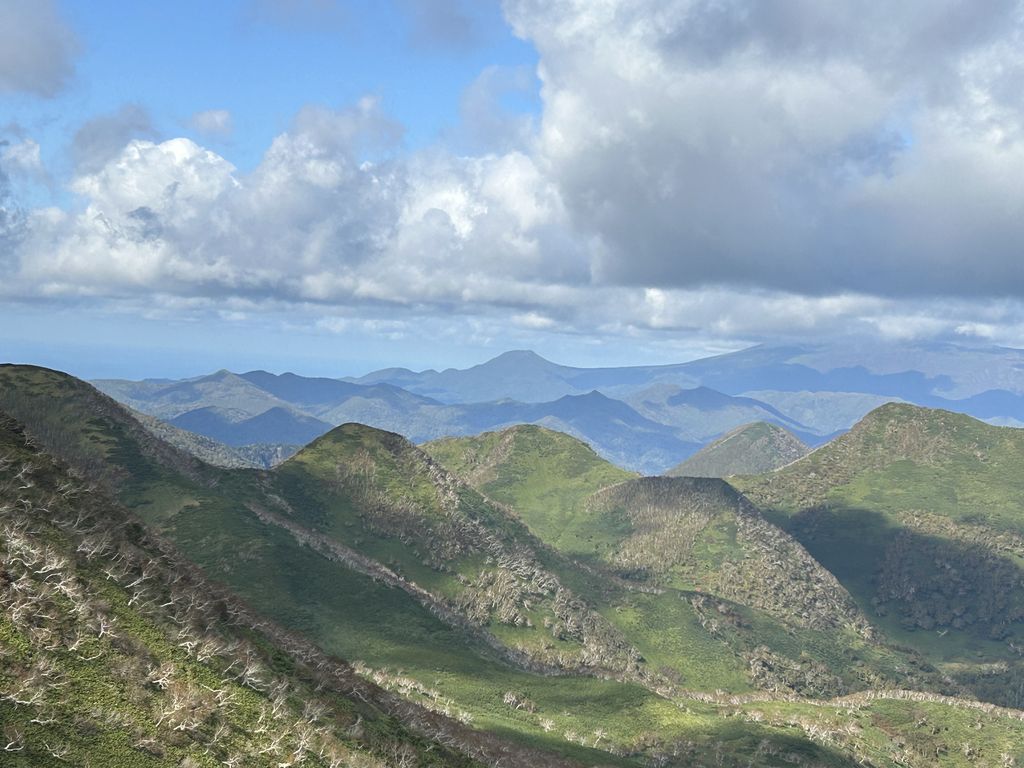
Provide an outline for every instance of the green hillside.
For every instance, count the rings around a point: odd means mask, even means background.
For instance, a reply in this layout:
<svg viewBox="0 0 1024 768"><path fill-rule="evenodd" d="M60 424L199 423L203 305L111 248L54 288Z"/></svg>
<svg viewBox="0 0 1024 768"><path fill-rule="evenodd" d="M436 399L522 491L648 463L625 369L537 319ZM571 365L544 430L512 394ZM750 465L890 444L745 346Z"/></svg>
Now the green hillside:
<svg viewBox="0 0 1024 768"><path fill-rule="evenodd" d="M897 649L879 637L844 588L793 539L763 518L746 500L721 480L682 478L633 478L607 463L572 438L544 429L516 427L504 432L427 444L426 450L509 507L531 530L597 575L602 586L598 595L582 584L580 589L639 650L650 667L681 686L743 691L753 687L819 696L913 680L915 686L947 691L954 690L910 649Z"/></svg>
<svg viewBox="0 0 1024 768"><path fill-rule="evenodd" d="M566 434L532 425L522 425L498 432L490 432L474 437L441 439L423 446L424 450L447 468L492 499L529 515L525 520L531 531L546 543L573 557L587 557L616 537L615 533L600 530L601 521L579 502L597 490L636 477L636 473L620 469L597 455L588 445Z"/></svg>
<svg viewBox="0 0 1024 768"><path fill-rule="evenodd" d="M0 761L4 766L94 765L115 766L278 766L284 764L386 766L399 758L420 766L471 765L470 759L402 726L387 710L400 710L385 692L360 680L349 666L328 659L311 646L254 617L242 603L208 583L164 543L145 533L114 501L87 486L28 443L16 423L0 413L0 679L0 722L5 746Z"/></svg>
<svg viewBox="0 0 1024 768"><path fill-rule="evenodd" d="M507 647L509 658L525 665L539 665L555 669L599 672L634 679L641 673L635 648L545 564L541 545L520 522L453 477L403 437L351 423L339 427L300 452L275 472L276 486L288 505L283 514L331 542L343 543L384 564L431 594L434 610L449 611L481 635L489 644Z"/></svg>
<svg viewBox="0 0 1024 768"><path fill-rule="evenodd" d="M963 415L891 403L872 412L849 433L786 468L768 475L734 479L735 484L779 521L849 588L865 611L901 641L920 648L979 695L1017 706L1024 704L1020 684L1024 679L1018 650L1024 643L1024 478L1024 431L993 427Z"/></svg>
<svg viewBox="0 0 1024 768"><path fill-rule="evenodd" d="M0 399L43 445L61 454L92 481L108 488L215 580L255 610L331 655L352 660L356 673L393 694L399 720L444 729L446 741L492 765L792 765L851 766L865 759L881 766L899 751L918 759L942 746L941 765L968 765L961 746L969 740L972 754L1013 756L1024 735L1014 714L938 698L933 673L914 656L864 636L838 591L809 559L796 558L797 583L778 570L785 599L802 607L783 617L739 589L769 578L755 569L776 566L763 558L780 546L799 547L776 529L742 519L757 517L734 492L718 481L629 480L597 495L589 512L609 525L588 561L577 560L535 536L525 511L492 503L399 436L351 424L333 431L272 472L212 468L156 440L123 409L81 382L45 369L0 366ZM675 517L663 521L656 497L670 487L697 501L680 518L686 526L704 514L692 553L644 575L613 559L652 524L678 535ZM705 564L734 563L737 577L731 585L691 582ZM815 615L806 579L823 579L820 601L836 615ZM871 694L868 688L928 687L933 693ZM825 697L854 691L861 697L835 703ZM594 493L582 479L577 491L585 503ZM593 483L609 468L592 465ZM735 599L717 593L735 587Z"/></svg>
<svg viewBox="0 0 1024 768"><path fill-rule="evenodd" d="M755 474L771 471L797 460L808 453L810 449L801 441L782 427L766 422L757 422L736 428L714 441L686 460L666 472L666 476L685 477L726 477L739 474Z"/></svg>
<svg viewBox="0 0 1024 768"><path fill-rule="evenodd" d="M648 755L679 739L712 745L724 739L714 706L694 704L688 712L641 687L596 679L537 676L515 646L522 637L549 635L568 650L567 661L577 659L583 644L570 634L564 642L550 633L558 627L498 625L495 632L470 624L450 610L442 585L463 587L458 576L421 563L422 552L410 552L414 539L387 538L362 525L348 537L351 547L324 536L308 516L322 515L326 504L333 513L371 508L380 495L363 495L385 483L403 461L424 469L398 504L370 519L380 525L398 520L403 511L415 519L417 499L429 509L436 493L430 461L398 436L352 425L326 436L274 473L214 469L153 440L122 408L79 381L42 369L0 366L0 395L51 444L70 446L69 455L108 484L200 566L263 613L310 638L326 651L354 660L366 676L427 706L513 740L518 749L539 747L556 750L592 765L610 759L607 751L592 754L592 731L600 730L606 747L622 754ZM360 457L354 469L365 468L373 483L347 485L337 474L336 457ZM730 750L740 755L756 749L763 736L744 728L727 730ZM424 590L399 571L416 568L437 578L436 594ZM358 552L384 545L391 547L392 555L384 562ZM574 617L587 610L584 604L570 601ZM322 520L348 530L343 521L325 515ZM588 624L575 621L571 631L578 635ZM310 481L320 471L323 480ZM429 518L419 531L429 530Z"/></svg>

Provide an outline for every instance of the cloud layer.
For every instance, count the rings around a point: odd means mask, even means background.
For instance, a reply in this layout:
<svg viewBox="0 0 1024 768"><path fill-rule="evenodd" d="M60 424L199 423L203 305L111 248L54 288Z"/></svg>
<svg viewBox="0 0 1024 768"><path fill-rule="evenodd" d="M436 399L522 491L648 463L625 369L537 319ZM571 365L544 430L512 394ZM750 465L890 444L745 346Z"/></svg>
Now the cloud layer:
<svg viewBox="0 0 1024 768"><path fill-rule="evenodd" d="M898 3L708 0L604 2L511 0L505 7L518 33L534 41L540 53L545 108L539 149L579 231L597 235L604 248L595 265L599 278L608 282L683 286L710 283L736 283L815 293L850 290L897 295L973 292L987 294L1024 291L1024 274L1017 266L1017 246L1024 231L1024 201L1019 180L1024 175L1022 6L1017 0L951 0Z"/></svg>
<svg viewBox="0 0 1024 768"><path fill-rule="evenodd" d="M1024 326L1024 276L1018 251L1024 236L1024 10L1019 0L911 0L898 4L844 0L823 4L809 0L505 0L504 11L515 32L538 48L543 109L537 121L503 112L500 95L529 85L524 73L487 70L465 95L464 114L476 156L459 156L441 147L410 153L401 150L402 130L372 98L339 110L308 106L276 137L255 169L244 173L213 151L181 137L158 143L143 109L132 106L84 125L74 141L78 208L19 211L13 276L0 291L12 297L135 299L149 295L172 306L298 306L323 317L324 328L347 328L355 316L413 323L419 318L457 315L487 324L595 335L668 332L734 338L835 333L854 327L897 338L947 334L1013 341ZM230 114L214 111L194 115L194 126L207 133L230 131ZM68 75L65 66L15 86L48 94ZM0 174L32 160L32 144L0 155ZM433 35L461 35L455 3ZM13 232L16 207L0 202L0 220ZM13 3L16 13L49 5Z"/></svg>

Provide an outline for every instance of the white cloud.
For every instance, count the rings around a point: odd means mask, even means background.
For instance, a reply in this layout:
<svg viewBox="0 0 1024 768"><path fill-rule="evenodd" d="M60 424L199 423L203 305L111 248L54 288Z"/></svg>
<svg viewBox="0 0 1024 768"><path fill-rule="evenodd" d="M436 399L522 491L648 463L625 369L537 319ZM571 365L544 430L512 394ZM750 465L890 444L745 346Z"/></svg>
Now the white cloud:
<svg viewBox="0 0 1024 768"><path fill-rule="evenodd" d="M10 173L36 180L44 180L47 175L41 159L40 145L28 137L16 143L9 143L0 141L0 166Z"/></svg>
<svg viewBox="0 0 1024 768"><path fill-rule="evenodd" d="M138 140L149 119L131 110L91 122L73 188L82 209L30 213L8 295L90 295L123 302L147 295L180 313L243 301L230 311L251 315L262 306L291 306L322 319L309 323L335 333L415 334L432 317L484 340L508 333L704 339L707 344L866 332L892 338L972 336L1000 343L1024 340L1024 277L1017 254L1024 235L1024 111L1017 98L1024 75L1021 4L1007 0L883 3L718 0L506 0L504 7L518 34L533 41L540 55L543 111L538 120L506 119L494 94L521 85L518 74L489 69L468 91L463 111L496 140L477 142L469 157L439 148L402 152L402 129L370 97L340 111L308 106L273 140L256 168L243 174L220 155L185 139ZM195 128L212 134L230 128L230 113L215 109L194 116ZM1009 296L983 307L978 297Z"/></svg>
<svg viewBox="0 0 1024 768"><path fill-rule="evenodd" d="M1024 112L1017 96L1023 73L1021 4L1015 0L885 3L728 0L606 0L602 2L509 0L504 5L518 33L538 45L544 104L538 161L557 184L577 229L601 238L596 273L606 282L657 285L746 284L809 292L861 291L899 294L1024 292L1024 276L1017 267L1017 245L1024 234L1024 200L1013 188L1024 172Z"/></svg>

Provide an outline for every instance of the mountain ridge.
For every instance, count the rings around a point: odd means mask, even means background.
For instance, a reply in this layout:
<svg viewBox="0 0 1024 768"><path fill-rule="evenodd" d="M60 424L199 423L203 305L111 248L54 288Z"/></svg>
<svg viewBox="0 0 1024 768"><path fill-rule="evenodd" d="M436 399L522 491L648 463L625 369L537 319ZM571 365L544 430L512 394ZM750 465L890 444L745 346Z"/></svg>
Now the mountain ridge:
<svg viewBox="0 0 1024 768"><path fill-rule="evenodd" d="M1024 679L1024 669L1014 649L1024 642L1024 574L1018 562L1024 551L1024 510L1021 506L1022 480L1013 468L1024 465L1024 431L992 426L962 414L904 404L889 404L872 411L852 431L774 473L729 479L797 539L846 585L865 611L904 643L917 632L935 633L926 644L936 658L957 657L960 648L971 648L977 659L1004 665L1007 679ZM950 663L951 674L978 691L990 690L991 683L968 665ZM999 702L1019 707L1024 701L1009 691Z"/></svg>
<svg viewBox="0 0 1024 768"><path fill-rule="evenodd" d="M323 767L356 764L383 768L391 754L437 765L480 765L398 721L416 721L415 709L359 678L349 666L333 660L278 626L257 618L236 598L211 584L166 541L152 536L106 495L84 483L31 444L18 423L0 411L0 574L0 603L6 608L0 622L0 716L5 738L5 766L77 764L160 766L198 765L209 756L227 765L276 766L290 758ZM417 728L431 722L435 735L469 744L466 735L429 716Z"/></svg>
<svg viewBox="0 0 1024 768"><path fill-rule="evenodd" d="M842 433L878 404L891 400L964 412L1000 425L1024 426L1024 388L1018 381L1024 353L1011 349L928 344L876 345L868 350L854 344L850 348L821 345L765 345L684 363L651 366L581 368L556 364L528 350L513 350L466 369L425 370L387 369L360 377L337 379L253 371L237 375L226 371L182 381L97 381L98 386L135 409L183 424L212 437L238 444L244 439L261 444L301 442L312 436L317 419L320 430L352 420L404 434L415 442L498 429L514 423L539 423L586 439L609 459L650 474L663 473L729 430L753 421L770 421L788 430L809 445L818 445ZM232 428L222 423L201 426L204 408L219 407L227 423L244 422L277 407L289 411L291 424L275 428L292 433L289 441L274 438L273 429ZM596 390L612 401L586 400L572 422L553 412ZM636 414L624 419L612 412L626 403Z"/></svg>

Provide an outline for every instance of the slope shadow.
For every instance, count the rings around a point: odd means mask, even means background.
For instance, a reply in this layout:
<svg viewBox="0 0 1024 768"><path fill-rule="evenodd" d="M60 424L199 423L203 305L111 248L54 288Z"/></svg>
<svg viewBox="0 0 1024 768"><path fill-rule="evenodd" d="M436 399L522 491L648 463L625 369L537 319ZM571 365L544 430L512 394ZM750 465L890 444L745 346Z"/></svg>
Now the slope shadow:
<svg viewBox="0 0 1024 768"><path fill-rule="evenodd" d="M1012 557L1000 553L992 545L919 531L879 512L857 508L812 507L788 519L777 514L770 516L800 541L809 552L844 584L870 618L892 638L938 661L953 665L952 676L980 698L1016 708L1024 705L1024 662L1021 658L1024 646L1024 568ZM998 676L982 667L999 662Z"/></svg>

